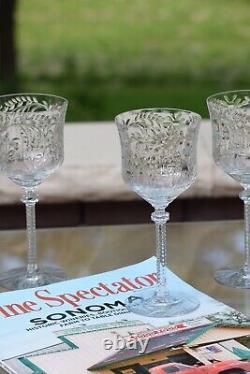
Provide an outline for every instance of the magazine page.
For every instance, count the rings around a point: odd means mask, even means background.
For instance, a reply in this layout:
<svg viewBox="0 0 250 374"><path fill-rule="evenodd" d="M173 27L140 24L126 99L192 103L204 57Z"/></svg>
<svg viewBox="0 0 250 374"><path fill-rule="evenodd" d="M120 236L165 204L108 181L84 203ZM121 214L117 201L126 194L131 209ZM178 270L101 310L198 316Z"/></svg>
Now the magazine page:
<svg viewBox="0 0 250 374"><path fill-rule="evenodd" d="M125 306L126 300L134 291L154 286L156 282L155 265L155 257L138 264L105 273L26 290L4 293L0 295L0 359L7 372L20 374L33 373L59 374L101 372L110 366L129 361L135 357L149 357L167 348L168 352L181 346L187 348L180 354L192 356L204 366L206 360L199 360L200 356L208 356L202 351L197 351L196 340L200 344L211 344L217 342L220 328L228 341L250 336L250 322L240 313L200 292L181 280L168 269L167 273L169 287L174 291L182 291L198 299L200 303L199 309L182 317L174 318L153 318L137 315L128 311ZM223 354L219 357L230 357L231 361L236 357L241 360L247 360L249 350L244 343L243 347L237 346L237 353ZM229 350L230 343L220 347L225 350Z"/></svg>

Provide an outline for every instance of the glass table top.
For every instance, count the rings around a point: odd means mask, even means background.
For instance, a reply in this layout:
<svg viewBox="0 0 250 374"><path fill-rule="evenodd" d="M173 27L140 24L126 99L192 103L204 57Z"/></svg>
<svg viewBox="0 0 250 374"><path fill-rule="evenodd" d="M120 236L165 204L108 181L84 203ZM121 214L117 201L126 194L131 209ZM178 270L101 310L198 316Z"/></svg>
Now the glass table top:
<svg viewBox="0 0 250 374"><path fill-rule="evenodd" d="M224 221L214 222L173 223L169 223L167 227L168 249L168 263L170 268L186 281L202 291L234 307L250 316L250 290L238 290L219 285L213 280L213 274L216 269L229 266L236 266L243 263L244 242L242 221ZM58 264L63 267L69 278L78 277L110 270L142 261L154 255L155 251L154 225L124 225L117 226L78 227L70 228L46 229L38 230L38 250L40 263ZM0 272L24 265L26 260L26 235L24 230L13 231L0 231Z"/></svg>

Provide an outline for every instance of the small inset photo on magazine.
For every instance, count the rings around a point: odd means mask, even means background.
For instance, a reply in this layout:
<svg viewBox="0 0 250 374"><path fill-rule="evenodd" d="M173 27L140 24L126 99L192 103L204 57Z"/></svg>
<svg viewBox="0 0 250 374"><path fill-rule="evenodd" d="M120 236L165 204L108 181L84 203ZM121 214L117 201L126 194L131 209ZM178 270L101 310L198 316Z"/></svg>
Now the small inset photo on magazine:
<svg viewBox="0 0 250 374"><path fill-rule="evenodd" d="M212 363L213 363L230 360L236 360L239 358L236 354L232 353L232 351L225 348L221 345L217 343L213 344L195 348L186 348L185 350L206 365Z"/></svg>

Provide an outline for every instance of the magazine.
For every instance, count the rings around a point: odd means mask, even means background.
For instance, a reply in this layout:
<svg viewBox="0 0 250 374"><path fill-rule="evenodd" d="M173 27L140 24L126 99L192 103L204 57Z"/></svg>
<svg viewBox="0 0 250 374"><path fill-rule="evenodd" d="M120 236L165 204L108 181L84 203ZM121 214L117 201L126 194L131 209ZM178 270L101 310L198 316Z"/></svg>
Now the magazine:
<svg viewBox="0 0 250 374"><path fill-rule="evenodd" d="M174 291L182 291L199 300L200 304L198 309L182 317L168 318L154 318L137 315L128 311L126 307L126 300L134 291L154 286L156 282L155 265L155 257L143 262L109 272L25 290L9 292L0 294L0 363L5 372L15 374L48 374L119 373L164 373L180 371L187 373L219 373L220 367L250 371L250 322L244 315L228 306L202 293L183 281L168 269L167 274L169 287ZM210 371L198 371L202 369Z"/></svg>

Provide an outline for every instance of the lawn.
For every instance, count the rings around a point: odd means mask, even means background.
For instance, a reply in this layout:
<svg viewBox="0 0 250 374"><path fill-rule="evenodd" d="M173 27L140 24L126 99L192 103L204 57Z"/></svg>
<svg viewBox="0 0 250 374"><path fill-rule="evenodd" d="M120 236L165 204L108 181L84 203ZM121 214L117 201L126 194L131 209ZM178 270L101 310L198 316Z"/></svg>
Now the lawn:
<svg viewBox="0 0 250 374"><path fill-rule="evenodd" d="M136 107L167 106L189 108L207 116L204 98L215 91L250 87L250 24L249 20L250 2L246 0L72 0L19 0L17 16L17 38L20 82L17 90L24 91L45 91L66 96L70 101L68 120L105 120L112 119L116 113Z"/></svg>

